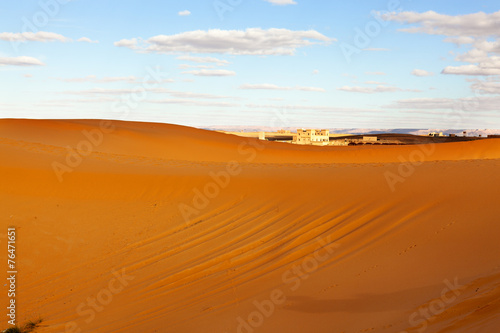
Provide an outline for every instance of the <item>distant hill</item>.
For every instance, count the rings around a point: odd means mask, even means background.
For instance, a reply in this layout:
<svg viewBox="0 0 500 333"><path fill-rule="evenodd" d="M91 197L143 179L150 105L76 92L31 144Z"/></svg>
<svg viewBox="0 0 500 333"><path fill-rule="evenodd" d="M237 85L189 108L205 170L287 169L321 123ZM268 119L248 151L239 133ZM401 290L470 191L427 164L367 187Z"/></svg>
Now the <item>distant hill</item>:
<svg viewBox="0 0 500 333"><path fill-rule="evenodd" d="M379 134L384 133L403 134L424 135L428 135L429 132L443 132L443 134L447 135L451 134L462 135L463 131L467 131L467 136L485 136L489 135L500 134L500 129L435 129L437 128L427 129L401 128L395 129L379 129L357 128L328 128L332 134ZM298 127L280 127L258 126L230 126L213 126L203 127L203 129L219 131L244 132L261 132L259 131L273 132L282 129L288 130L295 132Z"/></svg>

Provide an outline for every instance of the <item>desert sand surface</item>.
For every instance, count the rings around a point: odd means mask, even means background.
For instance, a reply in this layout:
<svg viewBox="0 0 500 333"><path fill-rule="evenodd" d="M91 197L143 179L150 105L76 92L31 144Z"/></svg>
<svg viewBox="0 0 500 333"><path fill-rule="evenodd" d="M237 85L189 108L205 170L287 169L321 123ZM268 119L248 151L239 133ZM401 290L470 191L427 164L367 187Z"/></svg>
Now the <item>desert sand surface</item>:
<svg viewBox="0 0 500 333"><path fill-rule="evenodd" d="M264 141L174 125L115 121L103 124L98 120L0 120L0 194L1 240L6 241L7 226L16 226L18 251L18 322L41 316L44 325L37 332L283 332L287 333L436 332L500 332L500 139L413 146L316 147ZM7 249L0 251L1 262L6 262ZM1 327L7 327L7 318L2 314Z"/></svg>

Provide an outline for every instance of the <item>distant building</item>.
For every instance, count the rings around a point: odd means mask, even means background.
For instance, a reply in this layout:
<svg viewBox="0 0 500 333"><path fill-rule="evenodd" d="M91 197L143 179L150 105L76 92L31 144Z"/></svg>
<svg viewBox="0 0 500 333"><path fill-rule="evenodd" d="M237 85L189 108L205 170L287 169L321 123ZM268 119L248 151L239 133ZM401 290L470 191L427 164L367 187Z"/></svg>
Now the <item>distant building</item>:
<svg viewBox="0 0 500 333"><path fill-rule="evenodd" d="M344 138L345 139L335 139L329 142L329 145L336 146L346 146L351 142Z"/></svg>
<svg viewBox="0 0 500 333"><path fill-rule="evenodd" d="M262 140L266 140L266 133L264 132L259 132L259 139Z"/></svg>
<svg viewBox="0 0 500 333"><path fill-rule="evenodd" d="M434 137L442 137L444 136L443 132L431 132L430 131L429 136Z"/></svg>
<svg viewBox="0 0 500 333"><path fill-rule="evenodd" d="M365 142L377 142L377 137L375 136L363 136L362 141Z"/></svg>
<svg viewBox="0 0 500 333"><path fill-rule="evenodd" d="M297 129L297 134L293 136L293 143L297 144L306 145L312 144L317 145L327 145L329 142L329 130L323 129Z"/></svg>
<svg viewBox="0 0 500 333"><path fill-rule="evenodd" d="M486 137L491 138L500 138L500 135L489 135Z"/></svg>
<svg viewBox="0 0 500 333"><path fill-rule="evenodd" d="M290 132L292 131L288 130L280 129L282 130L278 130L277 133L280 134L286 134L290 135L292 133Z"/></svg>

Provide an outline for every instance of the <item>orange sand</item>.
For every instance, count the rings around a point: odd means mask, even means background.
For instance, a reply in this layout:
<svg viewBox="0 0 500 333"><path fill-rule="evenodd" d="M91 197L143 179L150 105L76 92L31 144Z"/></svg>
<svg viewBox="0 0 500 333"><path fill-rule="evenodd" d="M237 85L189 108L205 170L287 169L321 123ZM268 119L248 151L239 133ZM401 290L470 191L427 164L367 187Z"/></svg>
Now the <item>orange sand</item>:
<svg viewBox="0 0 500 333"><path fill-rule="evenodd" d="M426 146L312 147L262 141L174 125L112 121L113 129L103 129L96 120L0 120L0 211L2 248L0 261L6 263L6 227L17 226L18 284L18 322L39 316L45 320L39 332L339 332L500 332L500 139ZM92 154L67 161L68 147L92 148ZM0 305L7 307L6 287ZM7 317L2 313L1 327L7 327ZM125 280L115 277L124 272Z"/></svg>

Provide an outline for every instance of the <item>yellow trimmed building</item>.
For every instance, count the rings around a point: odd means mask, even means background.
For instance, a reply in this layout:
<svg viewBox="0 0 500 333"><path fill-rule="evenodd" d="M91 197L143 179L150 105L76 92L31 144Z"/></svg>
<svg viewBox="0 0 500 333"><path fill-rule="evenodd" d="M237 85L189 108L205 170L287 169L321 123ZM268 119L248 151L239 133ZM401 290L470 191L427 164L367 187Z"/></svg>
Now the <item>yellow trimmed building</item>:
<svg viewBox="0 0 500 333"><path fill-rule="evenodd" d="M306 145L329 145L329 130L323 129L297 129L297 134L293 136L293 143L297 144Z"/></svg>

